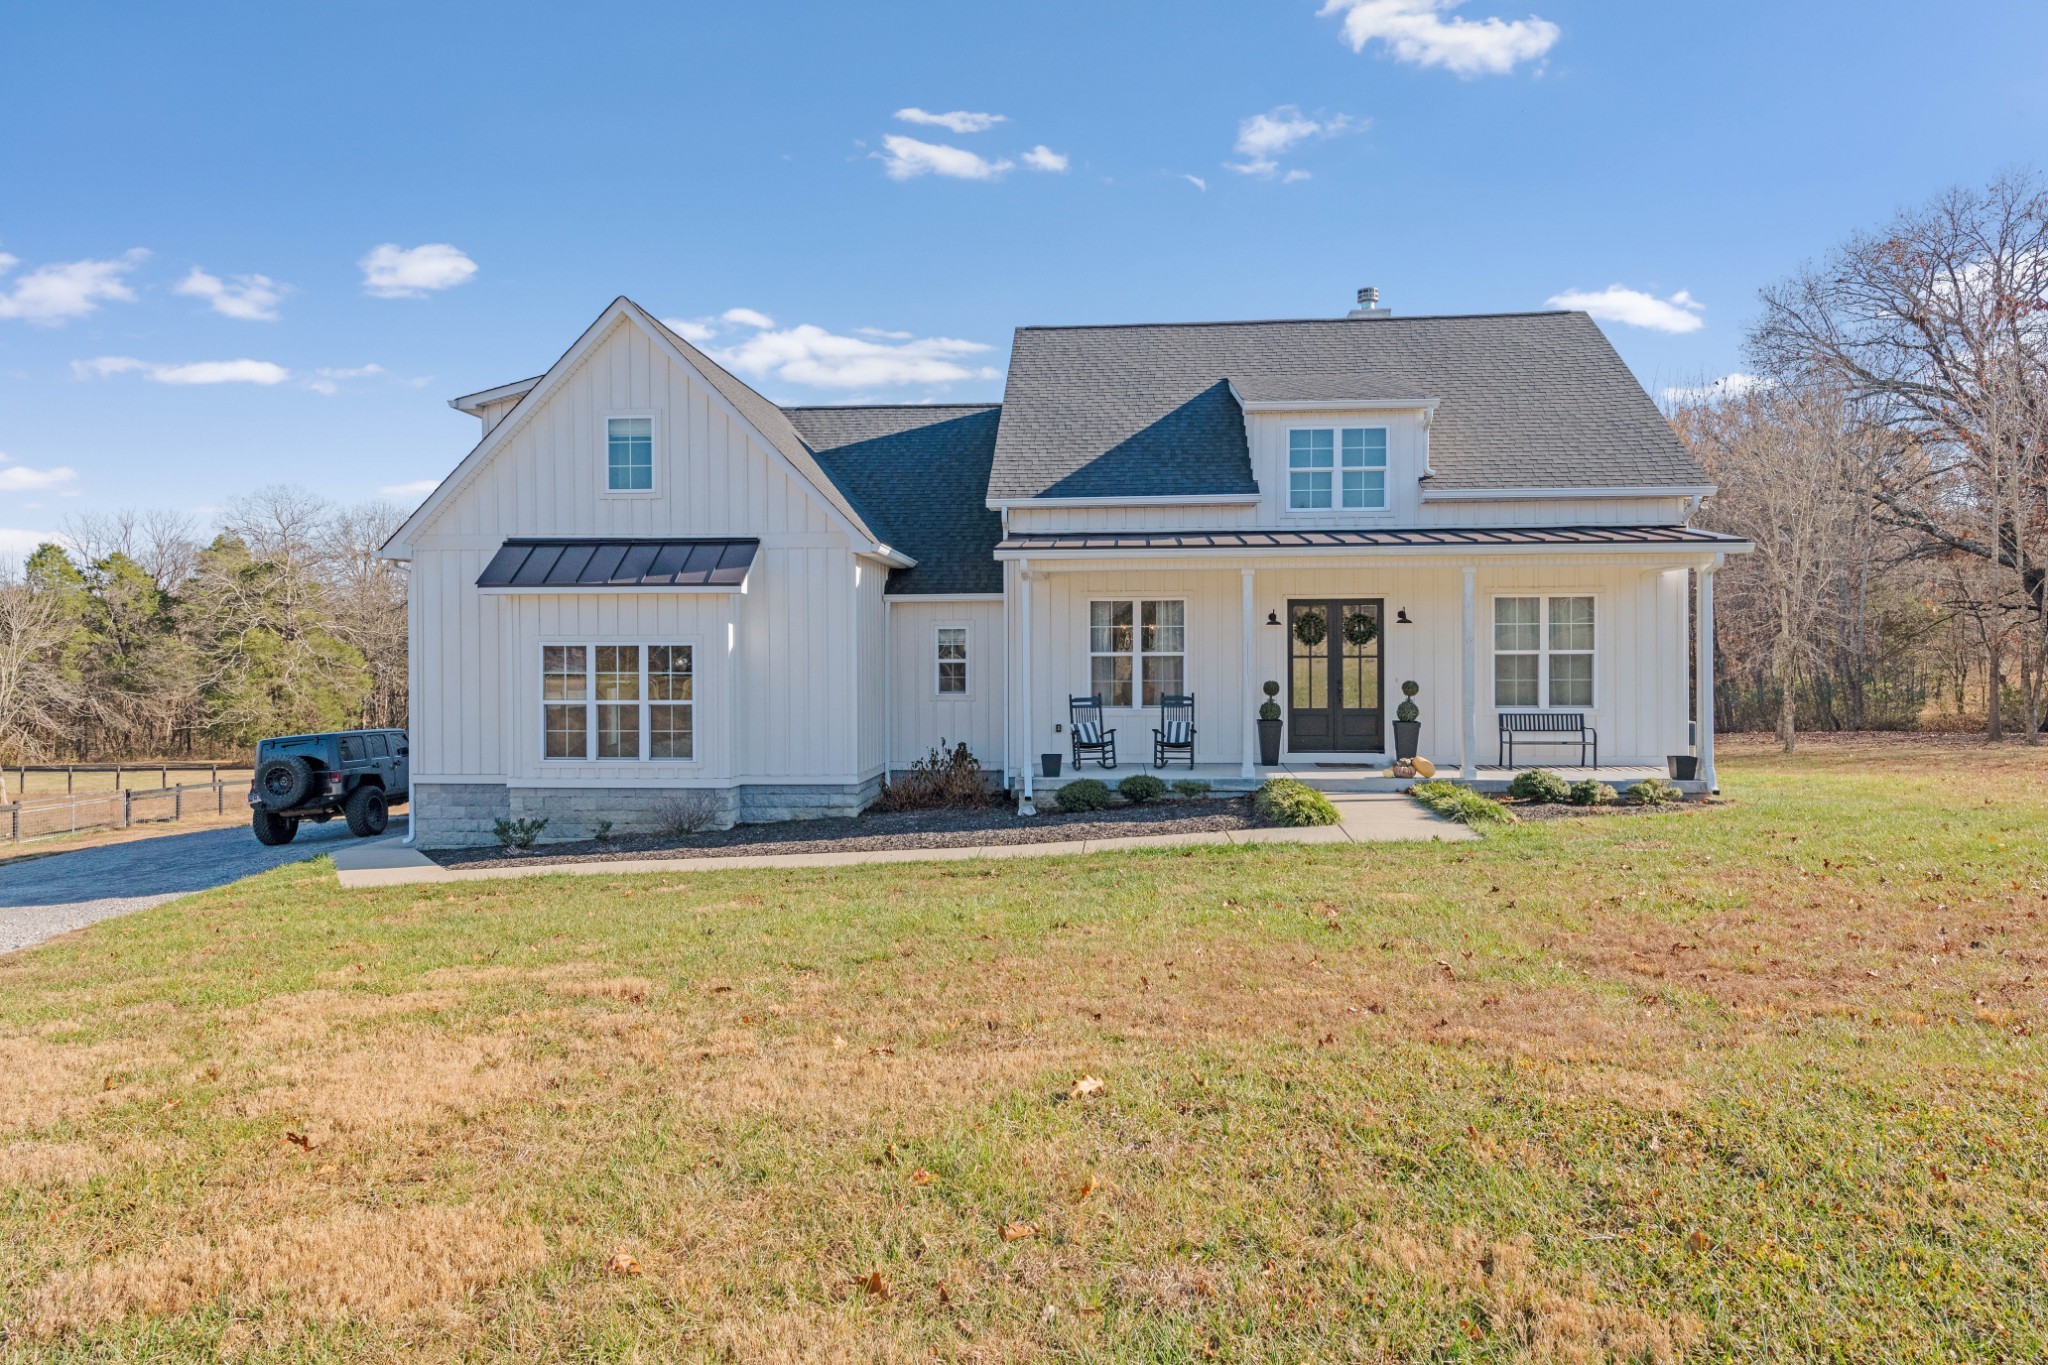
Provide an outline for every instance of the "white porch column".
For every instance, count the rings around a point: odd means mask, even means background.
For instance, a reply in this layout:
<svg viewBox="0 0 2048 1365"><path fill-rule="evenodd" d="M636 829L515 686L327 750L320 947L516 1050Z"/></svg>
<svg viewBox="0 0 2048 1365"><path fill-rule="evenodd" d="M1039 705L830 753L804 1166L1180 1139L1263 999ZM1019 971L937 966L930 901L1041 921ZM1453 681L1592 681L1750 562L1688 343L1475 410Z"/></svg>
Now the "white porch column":
<svg viewBox="0 0 2048 1365"><path fill-rule="evenodd" d="M1461 776L1469 781L1477 776L1478 735L1477 712L1478 682L1476 600L1476 566L1468 565L1462 569L1462 680L1463 736L1461 760Z"/></svg>
<svg viewBox="0 0 2048 1365"><path fill-rule="evenodd" d="M1714 737L1715 715L1714 686L1714 659L1715 643L1713 578L1720 561L1718 556L1714 564L1699 571L1697 621L1698 640L1696 653L1698 709L1697 732L1698 777L1704 782L1708 791L1718 794L1718 783L1714 765Z"/></svg>
<svg viewBox="0 0 2048 1365"><path fill-rule="evenodd" d="M1241 685L1238 706L1245 718L1243 725L1241 776L1248 778L1255 777L1257 753L1257 727L1248 717L1254 715L1251 698L1257 694L1255 650L1256 634L1255 603L1255 569L1245 567L1241 572L1242 589L1241 610Z"/></svg>
<svg viewBox="0 0 2048 1365"><path fill-rule="evenodd" d="M1020 813L1036 813L1033 804L1033 766L1036 760L1032 721L1032 578L1027 559L1020 559L1018 566L1020 617L1017 676L1021 693L1020 718L1021 736L1022 796L1019 807Z"/></svg>

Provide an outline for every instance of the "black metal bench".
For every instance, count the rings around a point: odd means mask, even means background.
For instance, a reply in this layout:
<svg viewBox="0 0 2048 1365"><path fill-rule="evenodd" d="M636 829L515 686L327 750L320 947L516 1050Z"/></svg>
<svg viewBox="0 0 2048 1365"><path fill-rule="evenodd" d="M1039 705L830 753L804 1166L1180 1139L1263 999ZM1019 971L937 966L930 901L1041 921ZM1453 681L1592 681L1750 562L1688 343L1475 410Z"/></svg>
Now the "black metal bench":
<svg viewBox="0 0 2048 1365"><path fill-rule="evenodd" d="M1585 714L1575 712L1502 712L1499 716L1499 762L1502 767L1513 767L1515 747L1518 741L1524 744L1578 745L1580 750L1579 763L1581 767L1598 765L1598 732L1586 723ZM1592 757L1591 765L1586 762L1589 746Z"/></svg>

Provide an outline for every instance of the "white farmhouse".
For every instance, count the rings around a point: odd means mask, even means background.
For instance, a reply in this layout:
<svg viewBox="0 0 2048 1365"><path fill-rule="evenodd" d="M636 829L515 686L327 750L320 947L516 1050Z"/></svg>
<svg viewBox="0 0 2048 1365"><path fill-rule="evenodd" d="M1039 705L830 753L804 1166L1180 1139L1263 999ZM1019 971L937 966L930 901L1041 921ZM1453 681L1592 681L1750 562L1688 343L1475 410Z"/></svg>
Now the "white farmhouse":
<svg viewBox="0 0 2048 1365"><path fill-rule="evenodd" d="M941 742L964 743L1024 801L1105 755L1083 742L1114 729L1124 769L1151 770L1156 729L1193 739L1162 756L1221 787L1266 776L1256 718L1268 679L1279 685L1281 768L1311 777L1373 773L1394 756L1401 683L1417 683L1418 747L1450 777L1497 784L1506 765L1586 766L1620 782L1689 757L1696 788L1714 783L1711 716L1713 570L1746 544L1687 524L1711 487L1592 320L1576 312L1399 318L1373 306L1331 320L1019 329L1002 404L778 408L628 299L617 299L544 375L453 400L482 421L483 439L393 537L385 553L410 562L411 723L415 833L429 847L488 841L497 818L546 817L548 838L579 837L597 820L646 829L680 790L703 791L722 823L858 813L886 777Z"/></svg>

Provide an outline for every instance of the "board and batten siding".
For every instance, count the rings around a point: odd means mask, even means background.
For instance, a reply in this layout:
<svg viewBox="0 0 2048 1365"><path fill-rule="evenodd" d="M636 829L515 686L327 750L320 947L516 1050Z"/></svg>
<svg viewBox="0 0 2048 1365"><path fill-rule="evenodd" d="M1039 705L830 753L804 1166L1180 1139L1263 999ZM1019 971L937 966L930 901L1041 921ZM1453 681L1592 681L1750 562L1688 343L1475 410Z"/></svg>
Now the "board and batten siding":
<svg viewBox="0 0 2048 1365"><path fill-rule="evenodd" d="M852 537L816 491L735 418L695 372L671 359L645 330L621 319L558 384L500 435L502 444L414 538L409 607L414 641L414 766L421 781L574 781L606 786L702 782L851 783L878 770L882 716L882 567L856 559ZM697 644L698 759L690 765L543 761L539 693L542 643L573 640L592 643ZM504 539L523 536L624 537L752 536L762 541L744 594L621 593L485 594L474 583ZM650 494L607 495L604 418L628 413L655 416L655 488Z"/></svg>
<svg viewBox="0 0 2048 1365"><path fill-rule="evenodd" d="M987 772L1003 772L1006 766L1005 723L1007 664L1004 605L1000 600L925 600L909 596L890 599L888 610L890 668L890 768L900 771L941 744L965 743ZM968 693L964 696L938 694L936 630L941 626L965 626L969 632Z"/></svg>

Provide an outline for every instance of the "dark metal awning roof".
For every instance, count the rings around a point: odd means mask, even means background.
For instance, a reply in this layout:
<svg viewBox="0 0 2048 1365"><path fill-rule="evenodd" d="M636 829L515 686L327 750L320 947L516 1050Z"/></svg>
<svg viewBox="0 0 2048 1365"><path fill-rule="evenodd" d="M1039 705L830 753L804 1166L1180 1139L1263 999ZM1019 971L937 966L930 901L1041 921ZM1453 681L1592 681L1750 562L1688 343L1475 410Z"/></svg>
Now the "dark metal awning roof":
<svg viewBox="0 0 2048 1365"><path fill-rule="evenodd" d="M1740 552L1752 547L1741 538L1685 526L1505 527L1501 528L1333 529L1123 532L1095 533L1017 533L1002 540L998 553L1018 554L1076 551L1103 552L1197 550L1300 551L1374 549L1407 550L1517 548L1681 548Z"/></svg>
<svg viewBox="0 0 2048 1365"><path fill-rule="evenodd" d="M582 591L612 589L648 589L738 591L743 586L761 542L753 538L681 539L582 539L507 539L477 581L478 588L514 591Z"/></svg>

